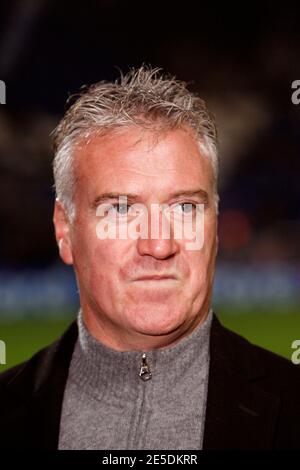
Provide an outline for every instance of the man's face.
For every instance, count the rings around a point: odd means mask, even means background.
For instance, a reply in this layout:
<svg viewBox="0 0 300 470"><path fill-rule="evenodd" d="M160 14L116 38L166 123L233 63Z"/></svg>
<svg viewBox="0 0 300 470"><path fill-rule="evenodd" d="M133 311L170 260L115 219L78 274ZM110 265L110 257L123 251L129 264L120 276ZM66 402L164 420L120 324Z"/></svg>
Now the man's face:
<svg viewBox="0 0 300 470"><path fill-rule="evenodd" d="M213 190L213 175L210 161L202 154L192 132L186 129L171 130L163 134L134 126L102 136L95 136L86 144L81 146L76 155L76 174L78 178L75 193L76 219L67 229L61 230L58 214L61 210L57 204L55 221L58 240L64 234L60 253L65 262L73 263L79 287L81 305L85 314L91 319L90 323L97 323L108 336L114 339L113 344L118 349L122 349L122 340L129 342L135 335L140 338L153 337L169 338L185 334L203 320L208 312L212 287L215 257L217 248L217 220ZM151 214L151 204L167 204L176 211L183 208L183 203L198 204L206 203L204 210L204 243L201 249L193 250L187 249L187 239L175 239L171 224L171 235L169 239L151 238L151 215L146 218L149 228L149 238L99 239L96 231L99 220L96 211L98 202L116 204L119 200L104 195L108 193L127 197L128 204L137 203L143 204ZM170 277L163 279L140 279L152 275ZM207 202L203 196L204 190L207 194ZM196 194L186 195L187 191ZM159 221L161 227L162 216ZM130 195L135 195L133 200Z"/></svg>

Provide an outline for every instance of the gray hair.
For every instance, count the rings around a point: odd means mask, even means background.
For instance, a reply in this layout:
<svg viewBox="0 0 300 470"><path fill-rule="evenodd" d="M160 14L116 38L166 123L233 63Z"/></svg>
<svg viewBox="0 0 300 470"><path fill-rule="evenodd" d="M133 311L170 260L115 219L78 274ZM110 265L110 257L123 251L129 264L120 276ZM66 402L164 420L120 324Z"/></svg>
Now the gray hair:
<svg viewBox="0 0 300 470"><path fill-rule="evenodd" d="M95 133L103 133L134 124L143 127L155 126L159 125L161 129L174 129L185 125L193 130L202 151L211 161L214 177L214 188L216 208L218 208L217 180L218 176L218 149L217 132L214 118L207 108L205 101L187 89L186 83L178 80L174 77L162 74L160 69L143 66L137 69L132 69L125 75L121 74L120 78L114 82L101 81L83 89L79 95L74 95L69 98L78 98L69 108L53 133L53 139L55 156L53 164L56 195L66 210L71 221L75 218L74 195L76 179L74 165L74 150L77 144L90 137Z"/></svg>

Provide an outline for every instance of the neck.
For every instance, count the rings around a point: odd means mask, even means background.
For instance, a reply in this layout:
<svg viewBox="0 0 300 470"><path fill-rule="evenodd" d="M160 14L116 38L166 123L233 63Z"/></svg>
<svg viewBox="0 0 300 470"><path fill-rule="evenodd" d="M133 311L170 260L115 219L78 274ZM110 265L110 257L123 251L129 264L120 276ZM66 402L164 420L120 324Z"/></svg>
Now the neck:
<svg viewBox="0 0 300 470"><path fill-rule="evenodd" d="M73 353L71 371L68 378L80 386L95 393L101 398L105 395L110 397L116 393L120 393L123 400L130 401L135 394L139 385L144 382L148 382L152 377L156 378L155 384L168 394L170 383L183 381L186 388L186 371L190 369L194 379L200 368L208 366L210 332L213 315L212 309L204 322L189 335L175 345L146 352L142 350L120 352L106 346L91 335L84 322L82 309L78 315L79 338Z"/></svg>
<svg viewBox="0 0 300 470"><path fill-rule="evenodd" d="M181 325L169 333L160 335L149 335L134 331L134 332L117 327L106 317L101 315L89 308L89 306L82 305L81 310L83 319L87 329L92 336L106 346L114 350L122 352L129 351L150 351L156 349L162 349L174 345L187 336L195 329L205 321L210 312L209 304L204 306L191 323Z"/></svg>

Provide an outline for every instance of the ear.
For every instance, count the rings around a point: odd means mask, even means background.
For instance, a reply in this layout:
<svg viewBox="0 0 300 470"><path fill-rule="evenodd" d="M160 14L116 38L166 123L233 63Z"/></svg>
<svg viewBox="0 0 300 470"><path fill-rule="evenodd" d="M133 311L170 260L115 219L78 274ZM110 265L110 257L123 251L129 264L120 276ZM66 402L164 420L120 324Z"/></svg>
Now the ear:
<svg viewBox="0 0 300 470"><path fill-rule="evenodd" d="M55 233L56 239L59 249L60 257L65 263L69 265L73 264L72 245L70 235L70 224L67 213L57 198L55 204L53 220L55 228Z"/></svg>

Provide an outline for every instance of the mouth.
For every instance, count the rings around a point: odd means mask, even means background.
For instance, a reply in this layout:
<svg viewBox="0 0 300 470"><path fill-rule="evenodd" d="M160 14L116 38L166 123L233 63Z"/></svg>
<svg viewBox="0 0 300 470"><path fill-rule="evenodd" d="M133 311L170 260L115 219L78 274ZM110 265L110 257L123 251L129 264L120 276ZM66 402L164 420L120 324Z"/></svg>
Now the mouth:
<svg viewBox="0 0 300 470"><path fill-rule="evenodd" d="M146 275L148 276L143 276L139 278L135 279L135 281L155 281L170 280L174 280L178 279L174 276L172 275Z"/></svg>

